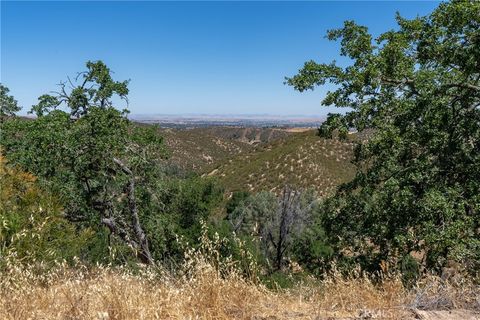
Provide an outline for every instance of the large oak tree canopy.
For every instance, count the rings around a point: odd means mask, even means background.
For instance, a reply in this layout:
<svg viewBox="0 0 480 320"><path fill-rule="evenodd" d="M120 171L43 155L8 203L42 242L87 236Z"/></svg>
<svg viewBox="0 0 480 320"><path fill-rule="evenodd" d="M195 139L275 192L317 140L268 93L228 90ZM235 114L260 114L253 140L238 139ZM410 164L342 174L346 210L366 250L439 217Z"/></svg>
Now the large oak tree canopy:
<svg viewBox="0 0 480 320"><path fill-rule="evenodd" d="M310 90L327 83L334 84L335 90L328 92L321 104L350 108L344 115L331 114L320 129L320 134L330 136L335 129L344 138L351 129L361 131L372 129L370 139L356 148L354 160L358 167L356 176L351 182L340 187L336 195L325 203L323 215L324 223L335 241L353 248L359 255L382 259L398 258L417 250L425 252L424 263L433 267L440 266L448 259L471 261L480 256L480 50L480 1L453 1L441 4L431 15L408 20L397 14L398 28L385 32L375 39L366 28L351 21L345 22L343 28L329 31L327 37L331 40L340 40L342 56L348 57L352 63L345 68L334 63L307 62L297 75L287 79L287 83L299 91Z"/></svg>
<svg viewBox="0 0 480 320"><path fill-rule="evenodd" d="M111 70L101 61L88 61L86 64L87 70L83 72L78 73L74 80L68 77L68 81L59 83L60 90L51 94L44 94L38 98L39 104L32 106L31 113L35 113L37 116L41 116L59 107L63 106L68 108L71 116L78 117L86 115L90 107L101 107L99 108L113 107L112 98L115 94L121 99L128 101L127 96L129 92L128 85L129 81L114 81L111 75Z"/></svg>
<svg viewBox="0 0 480 320"><path fill-rule="evenodd" d="M16 101L13 96L9 95L9 88L0 83L0 121L4 121L5 118L8 117L14 116L16 112L20 111L21 108Z"/></svg>
<svg viewBox="0 0 480 320"><path fill-rule="evenodd" d="M121 111L115 107L127 99L129 81L116 81L110 69L101 61L88 61L86 65L86 70L60 84L58 90L42 96L32 110L37 116L34 120L8 116L0 124L0 151L9 161L9 166L18 166L37 177L39 186L55 196L62 205L62 217L74 224L76 229L94 231L80 254L84 261L99 263L125 263L137 260L150 264L181 259L185 248L177 241L180 237L191 243L197 240L201 231L201 221L206 220L222 199L222 190L213 180L184 173L166 160L168 155L158 126L133 123L127 117L128 110ZM6 94L7 90L2 90L2 100L13 101Z"/></svg>
<svg viewBox="0 0 480 320"><path fill-rule="evenodd" d="M126 118L127 110L120 111L115 108L113 98L127 99L128 89L128 81L113 81L111 70L101 61L87 61L86 66L87 70L78 74L76 78L60 83L60 91L39 96L39 103L33 106L31 111L38 117L30 121L21 120L5 122L2 128L3 134L1 138L2 146L10 159L38 177L63 202L66 217L77 224L95 229L101 238L105 225L111 233L138 252L138 256L143 262L153 263L146 236L140 221L140 210L145 214L150 204L141 202L137 195L145 198L152 193L152 188L160 174L159 162L164 156L163 141L155 127L142 128L133 124Z"/></svg>

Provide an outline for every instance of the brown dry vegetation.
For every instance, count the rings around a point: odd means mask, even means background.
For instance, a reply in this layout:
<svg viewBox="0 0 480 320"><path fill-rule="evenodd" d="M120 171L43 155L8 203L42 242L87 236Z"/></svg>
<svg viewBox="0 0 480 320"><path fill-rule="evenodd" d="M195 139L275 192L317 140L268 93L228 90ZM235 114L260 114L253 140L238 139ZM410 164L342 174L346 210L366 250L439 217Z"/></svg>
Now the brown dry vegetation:
<svg viewBox="0 0 480 320"><path fill-rule="evenodd" d="M263 190L279 192L285 184L298 188L315 188L321 198L330 195L338 185L351 179L354 174L354 167L350 162L354 145L351 140L356 137L352 137L346 141L340 141L336 139L324 139L317 136L315 129L303 132L295 133L283 138L275 140L268 144L262 145L249 152L239 154L213 167L209 174L218 177L228 191L248 190L247 191L255 192Z"/></svg>
<svg viewBox="0 0 480 320"><path fill-rule="evenodd" d="M0 280L0 319L236 319L478 319L480 306L479 288L467 281L452 282L433 277L424 278L413 290L405 290L398 277L389 277L376 284L367 278L359 276L345 277L335 274L320 282L314 281L286 290L269 290L253 280L246 280L235 272L223 273L206 261L197 257L194 266L190 265L189 271L173 275L159 269L141 270L134 273L125 269L99 268L90 269L77 267L73 269L61 265L42 276L38 276L26 269L10 266Z"/></svg>
<svg viewBox="0 0 480 320"><path fill-rule="evenodd" d="M202 172L207 168L222 162L232 157L246 153L254 149L256 145L267 143L285 137L290 134L285 130L273 128L252 128L230 127L210 127L206 128L178 129L161 129L162 135L164 136L166 145L170 151L170 161L181 168L187 170L192 170L198 172Z"/></svg>

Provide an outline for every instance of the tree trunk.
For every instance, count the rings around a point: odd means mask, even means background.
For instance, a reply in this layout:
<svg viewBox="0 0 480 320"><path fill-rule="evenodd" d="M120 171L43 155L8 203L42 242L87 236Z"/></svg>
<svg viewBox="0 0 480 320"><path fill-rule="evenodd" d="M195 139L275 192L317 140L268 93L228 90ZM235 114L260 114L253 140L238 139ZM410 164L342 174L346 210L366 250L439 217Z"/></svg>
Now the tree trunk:
<svg viewBox="0 0 480 320"><path fill-rule="evenodd" d="M138 215L138 212L135 195L135 184L133 174L131 170L122 162L118 159L114 157L114 162L119 165L123 172L130 176L129 181L127 188L128 206L131 217L132 225L137 242L140 252L140 258L143 263L150 264L154 263L153 259L150 253L147 238L141 226Z"/></svg>

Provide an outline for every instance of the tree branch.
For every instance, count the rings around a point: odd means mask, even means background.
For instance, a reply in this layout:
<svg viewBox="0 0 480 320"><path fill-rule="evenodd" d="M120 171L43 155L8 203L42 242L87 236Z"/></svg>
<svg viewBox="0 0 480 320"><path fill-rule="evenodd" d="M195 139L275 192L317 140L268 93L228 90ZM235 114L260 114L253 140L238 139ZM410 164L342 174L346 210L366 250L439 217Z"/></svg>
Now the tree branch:
<svg viewBox="0 0 480 320"><path fill-rule="evenodd" d="M414 94L418 94L419 93L415 86L415 82L412 79L406 78L403 80L399 80L386 77L382 76L381 79L381 81L387 84L400 85L406 85L411 89Z"/></svg>
<svg viewBox="0 0 480 320"><path fill-rule="evenodd" d="M122 240L126 242L130 245L135 248L137 248L140 246L133 240L132 240L128 237L128 233L122 228L121 228L116 224L114 219L112 218L103 218L102 220L101 218L101 223L105 225L110 231L113 234L115 234L119 236Z"/></svg>
<svg viewBox="0 0 480 320"><path fill-rule="evenodd" d="M138 215L138 210L136 201L135 196L135 184L133 174L131 170L120 160L116 158L113 158L113 161L118 165L124 173L130 176L129 181L127 188L127 193L130 215L131 215L132 225L134 232L140 247L141 253L142 261L147 264L153 264L153 259L150 253L147 239L145 234L141 226L140 221Z"/></svg>
<svg viewBox="0 0 480 320"><path fill-rule="evenodd" d="M456 88L454 87L460 88L473 90L478 91L480 91L480 86L472 85L474 84L464 83L455 83L451 84L446 84L441 87L450 88Z"/></svg>

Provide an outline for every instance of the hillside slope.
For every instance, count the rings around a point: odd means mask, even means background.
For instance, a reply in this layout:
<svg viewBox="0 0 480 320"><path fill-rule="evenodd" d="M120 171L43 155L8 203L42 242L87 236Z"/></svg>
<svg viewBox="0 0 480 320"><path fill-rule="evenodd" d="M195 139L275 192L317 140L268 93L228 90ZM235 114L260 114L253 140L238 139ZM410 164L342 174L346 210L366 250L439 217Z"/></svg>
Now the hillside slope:
<svg viewBox="0 0 480 320"><path fill-rule="evenodd" d="M207 127L205 128L179 129L161 129L165 142L170 153L170 162L183 169L188 171L203 172L205 168L221 163L226 160L253 150L255 145L267 143L288 136L290 133L285 130L273 128L253 128L231 127Z"/></svg>
<svg viewBox="0 0 480 320"><path fill-rule="evenodd" d="M206 175L218 177L228 191L246 190L254 192L262 190L278 191L286 184L300 188L314 187L321 196L329 195L340 183L345 182L352 178L354 173L354 166L350 163L353 147L352 141L343 142L333 139L324 139L316 136L314 129L304 132L296 133L261 146L233 157L216 166L212 166Z"/></svg>

